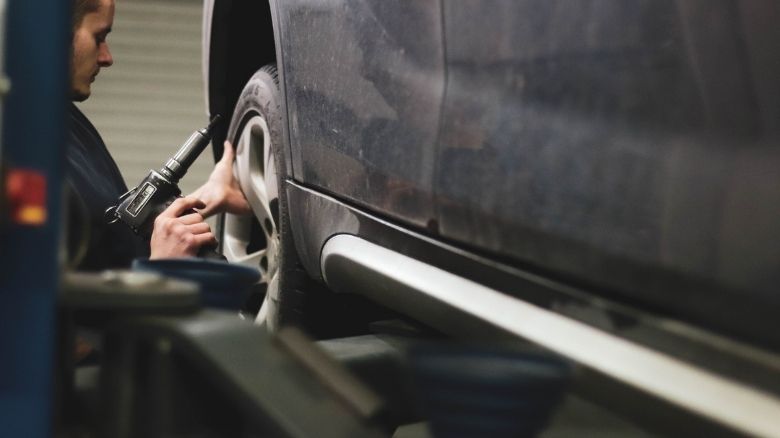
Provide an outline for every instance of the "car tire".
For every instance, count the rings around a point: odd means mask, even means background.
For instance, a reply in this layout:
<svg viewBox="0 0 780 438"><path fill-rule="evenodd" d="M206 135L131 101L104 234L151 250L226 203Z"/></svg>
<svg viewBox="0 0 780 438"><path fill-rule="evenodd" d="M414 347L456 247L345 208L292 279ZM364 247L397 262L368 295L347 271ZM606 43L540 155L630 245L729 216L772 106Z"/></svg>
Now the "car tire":
<svg viewBox="0 0 780 438"><path fill-rule="evenodd" d="M384 313L362 298L332 293L321 283L314 280L307 274L298 257L291 228L288 204L284 183L288 177L285 164L288 148L284 143L282 113L284 109L280 94L276 66L265 66L256 72L247 82L237 102L226 137L235 147L234 173L251 207L253 214L241 216L224 214L219 232L222 250L229 262L260 268L262 276L241 314L272 331L287 325L297 325L316 338L352 335L365 332L369 322Z"/></svg>
<svg viewBox="0 0 780 438"><path fill-rule="evenodd" d="M305 290L315 286L303 270L298 260L290 229L286 195L283 189L285 174L285 147L282 134L281 103L277 72L275 66L265 66L256 72L246 84L238 99L226 137L234 146L236 154L233 171L252 209L252 214L243 216L225 214L220 232L223 252L230 263L238 263L260 269L262 277L241 313L273 331L284 325L303 323L301 310Z"/></svg>

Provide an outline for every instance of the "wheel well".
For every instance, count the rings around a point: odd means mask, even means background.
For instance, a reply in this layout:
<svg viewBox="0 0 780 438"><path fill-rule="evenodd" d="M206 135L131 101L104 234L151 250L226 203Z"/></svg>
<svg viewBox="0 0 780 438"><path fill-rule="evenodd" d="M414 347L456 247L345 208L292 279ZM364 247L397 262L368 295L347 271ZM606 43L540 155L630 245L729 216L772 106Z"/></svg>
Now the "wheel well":
<svg viewBox="0 0 780 438"><path fill-rule="evenodd" d="M276 41L273 23L272 9L269 1L254 1L233 0L215 2L213 13L210 47L208 95L210 115L221 114L226 121L215 133L213 140L215 161L222 153L222 144L226 137L227 129L237 100L246 82L259 68L276 60Z"/></svg>

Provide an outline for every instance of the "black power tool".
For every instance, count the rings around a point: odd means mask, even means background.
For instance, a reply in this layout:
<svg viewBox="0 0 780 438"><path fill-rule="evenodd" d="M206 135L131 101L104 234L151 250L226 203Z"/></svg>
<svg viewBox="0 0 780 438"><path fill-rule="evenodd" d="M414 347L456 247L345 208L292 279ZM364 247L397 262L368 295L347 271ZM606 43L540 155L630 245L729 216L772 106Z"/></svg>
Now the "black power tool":
<svg viewBox="0 0 780 438"><path fill-rule="evenodd" d="M151 238L155 218L173 203L182 194L177 184L211 140L214 129L222 116L216 115L206 128L195 131L179 149L177 153L171 158L158 170L151 170L139 185L119 197L117 205L108 208L105 212L105 217L108 223L120 221L128 226L136 233L147 239ZM200 252L199 256L210 258L224 258L211 248Z"/></svg>

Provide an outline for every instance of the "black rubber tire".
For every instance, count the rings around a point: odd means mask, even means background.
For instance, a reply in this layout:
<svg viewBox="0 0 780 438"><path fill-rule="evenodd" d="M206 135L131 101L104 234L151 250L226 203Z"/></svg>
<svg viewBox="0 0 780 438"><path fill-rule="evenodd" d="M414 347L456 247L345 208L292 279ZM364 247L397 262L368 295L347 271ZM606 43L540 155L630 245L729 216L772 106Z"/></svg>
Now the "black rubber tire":
<svg viewBox="0 0 780 438"><path fill-rule="evenodd" d="M316 338L330 338L367 333L369 322L385 318L387 312L362 297L332 293L325 285L312 279L303 267L298 256L290 223L288 203L284 182L292 177L287 172L285 160L289 146L284 143L282 113L284 109L280 94L276 67L268 65L260 69L250 78L239 97L227 134L227 139L235 144L248 120L257 114L265 118L271 140L277 173L279 190L278 215L275 219L279 234L278 275L278 296L269 296L264 304L269 306L267 310L266 325L272 331L286 325L296 325ZM218 233L224 238L224 226ZM255 297L255 314L259 306Z"/></svg>
<svg viewBox="0 0 780 438"><path fill-rule="evenodd" d="M285 164L286 150L282 133L281 103L276 66L269 65L260 69L250 78L239 97L227 133L227 139L235 145L249 118L259 115L265 119L271 138L272 151L277 171L277 182L279 190L277 216L275 220L280 240L278 255L278 296L269 296L265 303L268 307L266 323L270 330L275 330L284 325L304 325L302 306L304 305L305 291L320 288L306 273L300 264L294 244L290 227L287 199L283 183L287 177ZM224 234L225 230L221 229L219 234Z"/></svg>

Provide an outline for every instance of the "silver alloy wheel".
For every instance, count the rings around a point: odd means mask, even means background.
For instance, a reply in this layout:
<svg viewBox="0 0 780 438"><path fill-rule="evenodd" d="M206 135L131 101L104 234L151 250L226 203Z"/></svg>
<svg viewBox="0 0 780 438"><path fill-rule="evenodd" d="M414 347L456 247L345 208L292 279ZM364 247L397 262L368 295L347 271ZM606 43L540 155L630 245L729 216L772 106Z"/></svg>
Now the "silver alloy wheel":
<svg viewBox="0 0 780 438"><path fill-rule="evenodd" d="M260 269L262 275L260 283L266 286L266 293L264 301L254 321L259 324L264 324L270 307L279 294L279 252L280 248L278 207L279 203L278 178L269 129L265 119L255 113L245 124L235 145L236 155L233 171L252 210L252 215L241 216L225 214L223 241L223 252L230 263L238 263Z"/></svg>

